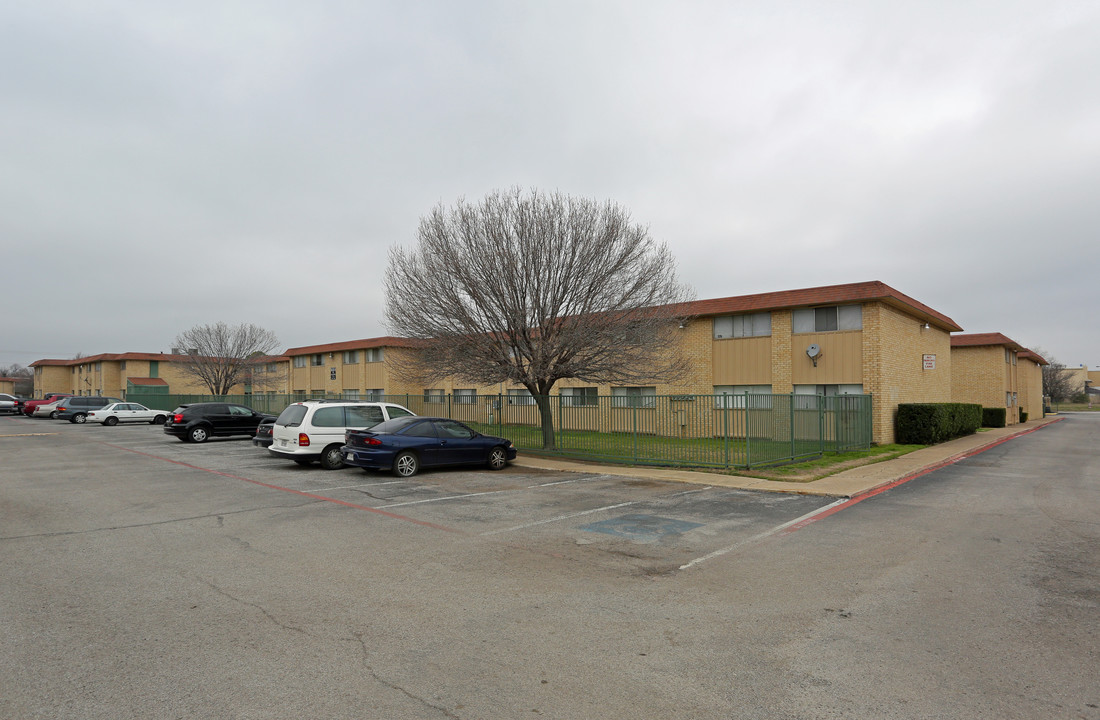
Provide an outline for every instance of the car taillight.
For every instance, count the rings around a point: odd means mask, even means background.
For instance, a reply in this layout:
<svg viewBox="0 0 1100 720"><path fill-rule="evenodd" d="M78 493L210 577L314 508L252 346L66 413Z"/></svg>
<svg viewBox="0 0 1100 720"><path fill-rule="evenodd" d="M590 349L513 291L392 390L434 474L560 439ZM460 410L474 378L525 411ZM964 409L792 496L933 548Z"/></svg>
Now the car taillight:
<svg viewBox="0 0 1100 720"><path fill-rule="evenodd" d="M183 421L183 415L178 413L173 415L172 420L173 423L182 423Z"/></svg>
<svg viewBox="0 0 1100 720"><path fill-rule="evenodd" d="M298 441L299 447L306 447L310 446L310 440L307 434L301 432L298 437Z"/></svg>
<svg viewBox="0 0 1100 720"><path fill-rule="evenodd" d="M67 410L66 409L64 406L58 406L57 409L59 412L63 412Z"/></svg>

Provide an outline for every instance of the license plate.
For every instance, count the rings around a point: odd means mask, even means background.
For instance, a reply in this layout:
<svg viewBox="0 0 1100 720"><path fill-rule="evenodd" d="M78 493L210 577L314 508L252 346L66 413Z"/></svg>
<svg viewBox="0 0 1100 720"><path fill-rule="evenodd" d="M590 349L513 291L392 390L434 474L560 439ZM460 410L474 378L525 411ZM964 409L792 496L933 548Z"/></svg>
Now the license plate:
<svg viewBox="0 0 1100 720"><path fill-rule="evenodd" d="M347 453L346 456L346 460L351 461L353 461L355 457L353 453Z"/></svg>

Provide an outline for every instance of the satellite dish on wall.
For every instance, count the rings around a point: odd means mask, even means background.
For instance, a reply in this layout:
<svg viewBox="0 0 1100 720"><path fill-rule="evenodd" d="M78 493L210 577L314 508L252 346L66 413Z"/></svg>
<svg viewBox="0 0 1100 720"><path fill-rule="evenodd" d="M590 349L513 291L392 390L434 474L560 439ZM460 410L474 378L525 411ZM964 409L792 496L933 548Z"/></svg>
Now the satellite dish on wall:
<svg viewBox="0 0 1100 720"><path fill-rule="evenodd" d="M810 344L806 350L806 354L809 356L813 363L813 366L816 367L818 359L822 356L821 348L816 344Z"/></svg>

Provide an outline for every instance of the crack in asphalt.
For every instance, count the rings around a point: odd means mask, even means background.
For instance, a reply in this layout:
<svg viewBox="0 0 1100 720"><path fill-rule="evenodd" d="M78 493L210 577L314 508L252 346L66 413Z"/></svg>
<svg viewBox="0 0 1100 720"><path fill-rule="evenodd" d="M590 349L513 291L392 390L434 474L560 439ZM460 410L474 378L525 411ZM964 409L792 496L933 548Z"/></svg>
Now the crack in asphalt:
<svg viewBox="0 0 1100 720"><path fill-rule="evenodd" d="M309 637L315 637L302 628L290 625L282 622L269 612L261 605L238 598L212 582L201 578L195 578L200 582L206 585L219 594L245 606L251 607L259 611L272 622L283 629L300 633Z"/></svg>
<svg viewBox="0 0 1100 720"><path fill-rule="evenodd" d="M363 632L352 632L353 638L359 644L363 657L363 665L373 679L383 685L401 693L410 699L439 712L445 717L459 720L459 717L443 707L431 703L424 698L413 694L403 687L383 678L369 663L369 652L363 637Z"/></svg>
<svg viewBox="0 0 1100 720"><path fill-rule="evenodd" d="M61 531L12 536L0 536L0 541L4 541L48 537L58 537L80 535L147 527L152 527L202 519L219 518L219 527L223 526L225 515L236 515L272 509L293 509L318 503L322 501L312 500L304 503L268 505L228 512L223 512L141 523L94 528L82 530Z"/></svg>

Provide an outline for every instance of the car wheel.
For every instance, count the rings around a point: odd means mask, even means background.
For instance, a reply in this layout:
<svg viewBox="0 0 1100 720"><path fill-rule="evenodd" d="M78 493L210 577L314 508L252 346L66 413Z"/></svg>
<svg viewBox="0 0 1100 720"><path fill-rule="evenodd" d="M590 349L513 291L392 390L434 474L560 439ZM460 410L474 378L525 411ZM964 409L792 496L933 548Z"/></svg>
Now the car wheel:
<svg viewBox="0 0 1100 720"><path fill-rule="evenodd" d="M336 470L344 467L343 456L341 449L341 445L331 445L322 452L320 459L320 464L323 469L328 470Z"/></svg>
<svg viewBox="0 0 1100 720"><path fill-rule="evenodd" d="M153 420L150 421L150 424L158 425L156 424L162 425L166 423L167 417L164 415L156 415Z"/></svg>
<svg viewBox="0 0 1100 720"><path fill-rule="evenodd" d="M57 419L58 413L57 411L51 411L49 415L50 420L51 419Z"/></svg>
<svg viewBox="0 0 1100 720"><path fill-rule="evenodd" d="M419 462L417 456L411 452L403 452L396 457L393 464L393 472L398 475L404 477L410 477L416 474L419 468Z"/></svg>
<svg viewBox="0 0 1100 720"><path fill-rule="evenodd" d="M197 443L205 442L208 439L209 435L207 428L200 426L191 429L188 433L187 437L189 441Z"/></svg>
<svg viewBox="0 0 1100 720"><path fill-rule="evenodd" d="M103 424L109 426L114 426L118 424L118 419L112 416L105 419Z"/></svg>
<svg viewBox="0 0 1100 720"><path fill-rule="evenodd" d="M86 419L86 415L82 413L77 413L72 416L71 423L81 424L85 423Z"/></svg>
<svg viewBox="0 0 1100 720"><path fill-rule="evenodd" d="M490 450L487 464L490 470L502 470L507 464L507 454L504 448L499 446L496 446Z"/></svg>

